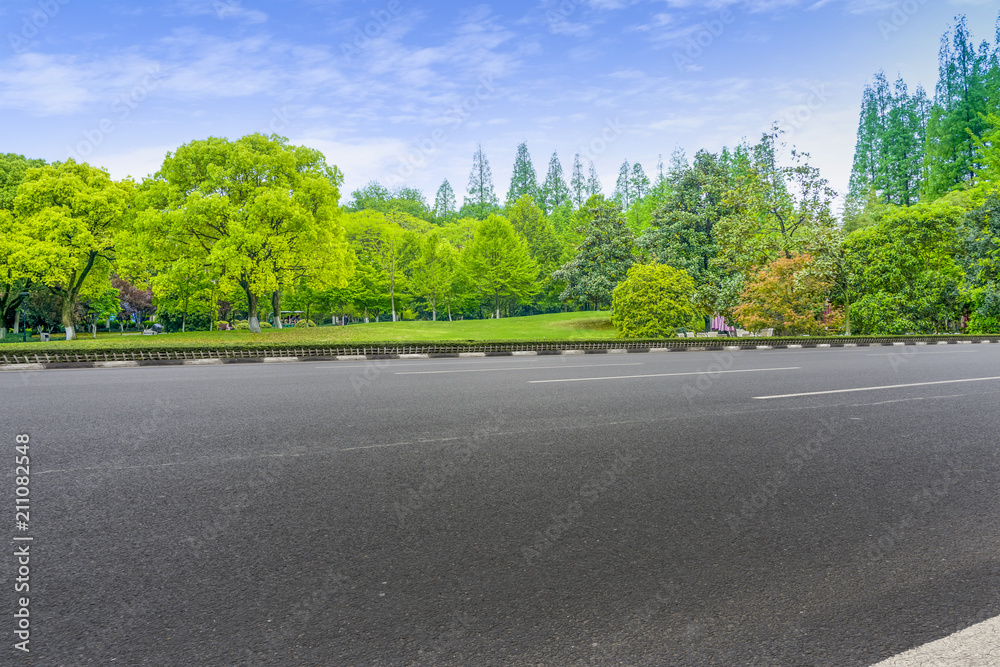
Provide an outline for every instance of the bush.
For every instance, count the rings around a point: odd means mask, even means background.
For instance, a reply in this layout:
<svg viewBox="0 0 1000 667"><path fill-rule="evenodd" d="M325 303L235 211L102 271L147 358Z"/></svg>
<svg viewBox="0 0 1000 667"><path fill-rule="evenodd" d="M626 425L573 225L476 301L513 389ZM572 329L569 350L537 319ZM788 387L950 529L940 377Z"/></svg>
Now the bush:
<svg viewBox="0 0 1000 667"><path fill-rule="evenodd" d="M965 334L993 334L1000 333L1000 318L983 316L974 312L965 330Z"/></svg>
<svg viewBox="0 0 1000 667"><path fill-rule="evenodd" d="M234 329L239 330L249 330L250 328L248 321L240 321L235 324Z"/></svg>
<svg viewBox="0 0 1000 667"><path fill-rule="evenodd" d="M259 321L259 325L262 330L265 329L272 329L274 328L272 324L268 322L264 321L260 322Z"/></svg>
<svg viewBox="0 0 1000 667"><path fill-rule="evenodd" d="M154 323L150 320L145 320L141 322L141 325L143 329L150 329Z"/></svg>
<svg viewBox="0 0 1000 667"><path fill-rule="evenodd" d="M294 327L297 328L315 327L317 325L311 320L300 320L295 323Z"/></svg>
<svg viewBox="0 0 1000 667"><path fill-rule="evenodd" d="M691 295L695 292L694 282L686 271L659 264L649 265L635 264L629 269L625 279L616 286L612 294L612 323L623 338L654 338L674 335L676 328L688 325L698 314L691 301Z"/></svg>

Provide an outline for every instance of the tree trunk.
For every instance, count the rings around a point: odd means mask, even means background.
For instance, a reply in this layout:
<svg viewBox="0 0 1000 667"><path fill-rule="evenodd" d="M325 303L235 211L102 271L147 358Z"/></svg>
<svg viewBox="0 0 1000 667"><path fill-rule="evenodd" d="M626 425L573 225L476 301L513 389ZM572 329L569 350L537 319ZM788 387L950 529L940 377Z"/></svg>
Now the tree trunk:
<svg viewBox="0 0 1000 667"><path fill-rule="evenodd" d="M76 339L73 317L73 311L74 299L72 293L64 295L61 310L61 322L65 329L65 338L67 341Z"/></svg>
<svg viewBox="0 0 1000 667"><path fill-rule="evenodd" d="M96 339L97 335L97 325L96 320L91 324L92 334L93 338Z"/></svg>
<svg viewBox="0 0 1000 667"><path fill-rule="evenodd" d="M1 324L0 325L0 339L2 339L6 337L7 333L7 328Z"/></svg>
<svg viewBox="0 0 1000 667"><path fill-rule="evenodd" d="M845 336L851 336L850 306L851 306L849 298L845 298Z"/></svg>
<svg viewBox="0 0 1000 667"><path fill-rule="evenodd" d="M392 322L396 322L396 313L394 303L394 275L390 280L390 295L392 315Z"/></svg>
<svg viewBox="0 0 1000 667"><path fill-rule="evenodd" d="M248 318L249 330L254 333L261 333L260 323L258 318L259 302L259 297L251 292L246 286L245 288L248 299Z"/></svg>
<svg viewBox="0 0 1000 667"><path fill-rule="evenodd" d="M281 320L280 303L280 298L281 294L280 290L272 291L271 300L274 323L274 327L277 329L282 329L283 327Z"/></svg>
<svg viewBox="0 0 1000 667"><path fill-rule="evenodd" d="M436 322L436 298L432 293L432 321Z"/></svg>
<svg viewBox="0 0 1000 667"><path fill-rule="evenodd" d="M452 320L451 305L449 300L448 307L448 316L449 322L454 321Z"/></svg>
<svg viewBox="0 0 1000 667"><path fill-rule="evenodd" d="M20 311L17 311L15 314L14 333L16 334L19 333L20 325Z"/></svg>

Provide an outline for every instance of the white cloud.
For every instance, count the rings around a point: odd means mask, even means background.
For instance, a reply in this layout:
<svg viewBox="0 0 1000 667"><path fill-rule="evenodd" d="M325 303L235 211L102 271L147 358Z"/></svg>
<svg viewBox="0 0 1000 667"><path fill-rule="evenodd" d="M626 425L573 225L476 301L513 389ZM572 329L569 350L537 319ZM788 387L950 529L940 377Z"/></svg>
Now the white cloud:
<svg viewBox="0 0 1000 667"><path fill-rule="evenodd" d="M258 10L246 9L239 0L178 0L172 8L168 7L168 15L171 10L187 16L214 16L220 20L234 20L246 24L258 24L266 22L268 18L267 14Z"/></svg>
<svg viewBox="0 0 1000 667"><path fill-rule="evenodd" d="M157 69L157 63L138 56L114 57L106 61L90 60L75 56L27 53L16 56L0 63L0 107L24 111L33 116L46 116L63 115L78 112L95 103L111 104L115 96L126 92L147 76L151 69Z"/></svg>

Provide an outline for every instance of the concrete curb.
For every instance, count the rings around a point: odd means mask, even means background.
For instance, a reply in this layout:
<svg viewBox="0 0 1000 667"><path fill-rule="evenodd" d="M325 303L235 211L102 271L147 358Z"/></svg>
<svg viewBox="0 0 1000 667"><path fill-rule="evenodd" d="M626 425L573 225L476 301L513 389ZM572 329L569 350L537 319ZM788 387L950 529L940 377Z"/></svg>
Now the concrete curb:
<svg viewBox="0 0 1000 667"><path fill-rule="evenodd" d="M795 350L868 347L926 346L932 344L925 341L901 342L897 341L846 343L786 343L770 345L758 344L742 346L724 344L725 339L721 339L718 343L706 346L545 350L523 350L476 352L445 352L313 356L296 356L224 357L212 357L188 359L161 359L64 362L36 362L0 364L0 371L27 371L87 368L105 369L188 365L197 366L232 364L356 361L461 358L511 357L531 356L652 353L700 351L732 351L749 350L763 351L784 349ZM936 345L1000 343L1000 339L971 341L967 340L937 341Z"/></svg>

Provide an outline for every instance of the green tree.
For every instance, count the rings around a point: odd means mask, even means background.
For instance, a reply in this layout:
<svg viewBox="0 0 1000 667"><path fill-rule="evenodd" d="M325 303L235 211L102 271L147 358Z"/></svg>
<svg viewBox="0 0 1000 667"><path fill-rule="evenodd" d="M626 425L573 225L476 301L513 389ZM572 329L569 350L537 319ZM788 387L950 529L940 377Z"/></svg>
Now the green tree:
<svg viewBox="0 0 1000 667"><path fill-rule="evenodd" d="M498 205L498 200L495 193L491 169L488 161L483 152L481 145L477 145L477 149L473 158L473 165L470 173L465 204L475 207L482 211L488 210Z"/></svg>
<svg viewBox="0 0 1000 667"><path fill-rule="evenodd" d="M640 201L649 194L650 186L650 182L641 164L637 162L633 164L630 179L631 190L635 198L636 202Z"/></svg>
<svg viewBox="0 0 1000 667"><path fill-rule="evenodd" d="M852 329L861 334L931 333L945 330L960 317L965 307L961 292L963 273L955 258L959 236L959 220L965 209L953 195L907 207L886 207L875 224L851 233L845 241L846 269L850 279Z"/></svg>
<svg viewBox="0 0 1000 667"><path fill-rule="evenodd" d="M724 202L727 190L728 176L724 162L717 154L699 150L690 166L682 154L676 154L670 170L658 187L660 202L651 215L650 224L638 238L637 245L646 258L684 270L694 279L696 287L695 299L700 308L710 313L721 312L727 309L718 299L725 275L718 263L719 247L716 231L717 224L733 211Z"/></svg>
<svg viewBox="0 0 1000 667"><path fill-rule="evenodd" d="M968 329L969 333L1000 333L1000 199L996 191L989 191L983 203L964 215L959 233L961 247L956 258L966 273L966 292L971 316Z"/></svg>
<svg viewBox="0 0 1000 667"><path fill-rule="evenodd" d="M0 340L9 328L16 327L19 308L32 286L44 270L31 251L31 239L24 234L23 226L14 217L14 201L18 188L28 169L45 166L45 161L40 159L27 159L23 156L14 154L0 154Z"/></svg>
<svg viewBox="0 0 1000 667"><path fill-rule="evenodd" d="M587 182L583 172L583 166L580 158L580 154L576 153L573 160L572 173L569 188L571 201L576 208L581 208L588 197L587 186Z"/></svg>
<svg viewBox="0 0 1000 667"><path fill-rule="evenodd" d="M602 186L595 166L593 161L589 161L588 177L586 187L586 197L584 203L591 197L593 196L602 194Z"/></svg>
<svg viewBox="0 0 1000 667"><path fill-rule="evenodd" d="M612 299L612 323L623 338L654 338L674 335L676 328L687 325L700 314L690 299L695 289L693 280L685 271L664 265L633 264L629 269L625 279L614 288Z"/></svg>
<svg viewBox="0 0 1000 667"><path fill-rule="evenodd" d="M530 196L524 195L513 204L509 210L508 218L515 231L527 241L531 256L543 270L553 265L558 261L561 251L561 247L551 222Z"/></svg>
<svg viewBox="0 0 1000 667"><path fill-rule="evenodd" d="M933 198L975 180L981 167L975 144L974 137L982 135L985 128L984 115L991 111L988 83L990 58L985 46L977 52L964 17L960 15L954 28L942 37L939 55L939 73L934 102L927 128L926 166L927 170L926 195Z"/></svg>
<svg viewBox="0 0 1000 667"><path fill-rule="evenodd" d="M131 211L133 188L131 182L114 183L105 171L69 160L64 163L32 169L25 173L14 202L14 218L23 221L25 235L31 238L33 255L46 266L39 282L60 300L61 324L65 329L67 341L75 338L75 308L78 298L89 290L102 291L108 280L118 238Z"/></svg>
<svg viewBox="0 0 1000 667"><path fill-rule="evenodd" d="M432 321L436 321L438 303L450 290L456 268L457 258L457 252L435 232L431 232L423 241L422 251L413 271L414 289L430 303L432 312Z"/></svg>
<svg viewBox="0 0 1000 667"><path fill-rule="evenodd" d="M619 173L612 200L619 205L623 213L627 213L635 201L635 195L634 184L632 179L631 168L627 160L625 160L620 167Z"/></svg>
<svg viewBox="0 0 1000 667"><path fill-rule="evenodd" d="M501 301L505 299L518 303L527 302L536 290L537 265L531 257L527 242L515 232L510 222L501 216L492 215L480 224L473 242L466 251L465 266L469 278L482 297L491 300L496 318L501 317Z"/></svg>
<svg viewBox="0 0 1000 667"><path fill-rule="evenodd" d="M377 212L362 212L353 215L346 221L348 236L353 245L359 249L359 255L379 268L386 275L392 322L397 321L399 309L396 308L396 298L399 287L405 283L405 269L417 257L418 238L414 232L403 229L399 223L399 215L388 218Z"/></svg>
<svg viewBox="0 0 1000 667"><path fill-rule="evenodd" d="M634 254L635 238L617 205L599 196L594 196L588 201L585 213L587 224L584 241L580 244L576 256L552 274L556 281L565 281L566 287L560 295L562 301L572 300L585 304L590 304L596 309L602 305L610 304L614 287L622 280L635 260Z"/></svg>
<svg viewBox="0 0 1000 667"><path fill-rule="evenodd" d="M351 281L353 304L362 315L366 324L370 322L370 318L374 316L377 322L379 315L395 305L390 303L389 292L389 280L383 270L360 257Z"/></svg>
<svg viewBox="0 0 1000 667"><path fill-rule="evenodd" d="M539 202L543 211L548 215L565 202L570 200L570 192L564 180L562 167L556 151L554 151L550 159L546 178L541 189Z"/></svg>
<svg viewBox="0 0 1000 667"><path fill-rule="evenodd" d="M539 189L536 174L525 142L518 145L512 172L511 180L506 199L506 206L510 206L523 196L528 195L535 200L539 200Z"/></svg>
<svg viewBox="0 0 1000 667"><path fill-rule="evenodd" d="M777 160L780 132L776 128L764 135L759 143L751 147L744 144L737 148L729 162L729 183L723 203L732 210L715 229L721 252L729 268L748 274L782 255L788 258L803 251L814 228L836 224L829 207L836 194L816 169L807 163L808 154L791 149L792 165L780 166Z"/></svg>
<svg viewBox="0 0 1000 667"><path fill-rule="evenodd" d="M351 193L352 201L346 208L351 211L372 210L379 211L387 215L393 212L402 212L419 219L430 221L434 214L428 206L422 193L417 189L404 186L399 186L390 190L376 181L371 181L362 188Z"/></svg>
<svg viewBox="0 0 1000 667"><path fill-rule="evenodd" d="M456 214L456 200L454 192L448 180L443 181L436 194L433 215L437 221L443 221L448 220Z"/></svg>
<svg viewBox="0 0 1000 667"><path fill-rule="evenodd" d="M221 291L238 284L247 297L250 330L259 333L259 300L307 275L315 288L345 284L351 272L350 256L339 221L339 185L343 179L337 167L329 166L319 151L290 144L283 137L254 134L235 141L217 138L191 142L168 154L159 172L146 185L143 195L145 212L139 219L135 233L138 255L150 261L158 272L185 257L198 264L209 279L218 280Z"/></svg>

